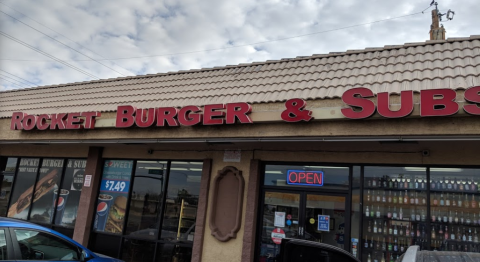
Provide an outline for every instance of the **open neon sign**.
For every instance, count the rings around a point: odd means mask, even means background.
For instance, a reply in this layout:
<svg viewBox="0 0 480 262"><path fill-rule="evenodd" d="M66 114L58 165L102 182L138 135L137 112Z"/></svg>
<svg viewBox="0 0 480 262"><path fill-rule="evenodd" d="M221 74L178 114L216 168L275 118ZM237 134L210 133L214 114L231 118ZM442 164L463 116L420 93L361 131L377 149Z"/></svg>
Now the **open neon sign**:
<svg viewBox="0 0 480 262"><path fill-rule="evenodd" d="M323 186L323 172L321 171L315 171L293 170L288 170L287 173L287 184L294 185L318 186Z"/></svg>

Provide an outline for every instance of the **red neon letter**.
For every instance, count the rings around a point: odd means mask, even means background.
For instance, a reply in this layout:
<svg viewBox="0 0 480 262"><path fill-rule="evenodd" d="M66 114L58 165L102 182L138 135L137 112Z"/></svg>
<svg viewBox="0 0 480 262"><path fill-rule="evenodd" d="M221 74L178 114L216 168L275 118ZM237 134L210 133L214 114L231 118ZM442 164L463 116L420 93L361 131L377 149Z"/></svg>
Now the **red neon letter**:
<svg viewBox="0 0 480 262"><path fill-rule="evenodd" d="M136 108L131 106L118 106L117 110L116 125L117 128L127 128L133 126L135 122L135 119L134 115L136 110Z"/></svg>
<svg viewBox="0 0 480 262"><path fill-rule="evenodd" d="M479 96L480 90L480 86L475 86L477 87L472 87L467 89L464 94L465 98L465 100L471 103L476 103L474 104L468 105L464 105L464 111L470 114L475 115L480 115L480 108L478 105L480 102L480 94Z"/></svg>
<svg viewBox="0 0 480 262"><path fill-rule="evenodd" d="M225 105L227 110L226 115L226 124L235 124L236 117L238 119L240 123L253 123L252 119L247 115L250 114L252 110L251 106L247 103L230 103Z"/></svg>
<svg viewBox="0 0 480 262"><path fill-rule="evenodd" d="M49 128L50 124L45 120L49 120L51 117L51 116L47 114L43 114L39 116L38 115L37 122L37 129L41 130L45 130Z"/></svg>
<svg viewBox="0 0 480 262"><path fill-rule="evenodd" d="M354 88L346 91L342 96L342 101L348 105L355 108L361 108L361 111L356 111L351 108L345 108L341 109L342 114L346 117L352 119L360 119L367 118L371 116L375 113L375 106L374 102L367 99L366 98L374 96L373 92L369 89L361 87L359 88Z"/></svg>
<svg viewBox="0 0 480 262"><path fill-rule="evenodd" d="M83 119L79 119L79 117L82 115L79 113L69 113L67 117L66 124L66 129L80 129L83 127L79 124L81 124L85 121Z"/></svg>
<svg viewBox="0 0 480 262"><path fill-rule="evenodd" d="M310 181L313 180L312 175L313 177L313 173L307 173L306 176L306 181L308 184L312 184L314 183Z"/></svg>
<svg viewBox="0 0 480 262"><path fill-rule="evenodd" d="M166 121L168 126L179 126L178 121L174 118L178 113L178 109L177 109L173 107L167 107L163 108L158 108L157 111L157 122L156 126L165 126L165 121Z"/></svg>
<svg viewBox="0 0 480 262"><path fill-rule="evenodd" d="M322 181L321 176L319 173L315 173L314 182L315 183L321 185L322 185Z"/></svg>
<svg viewBox="0 0 480 262"><path fill-rule="evenodd" d="M215 104L213 105L205 105L204 108L203 125L220 125L224 123L224 119L222 118L213 118L216 117L223 117L226 113L222 111L214 111L217 110L225 109L225 105L223 104Z"/></svg>
<svg viewBox="0 0 480 262"><path fill-rule="evenodd" d="M136 125L139 127L144 128L149 127L153 125L155 120L156 109L154 108L150 108L148 109L137 109L136 112ZM147 113L148 111L148 115Z"/></svg>
<svg viewBox="0 0 480 262"><path fill-rule="evenodd" d="M398 118L405 117L409 115L413 112L414 107L413 98L413 91L401 91L401 106L399 110L395 111L390 110L389 105L390 105L389 98L390 97L388 92L377 93L378 101L377 110L380 115L387 118Z"/></svg>
<svg viewBox="0 0 480 262"><path fill-rule="evenodd" d="M296 183L298 178L297 174L295 172L291 172L289 175L289 181L292 183ZM291 177L294 173L295 177L295 180L292 180Z"/></svg>
<svg viewBox="0 0 480 262"><path fill-rule="evenodd" d="M67 114L63 113L59 114L53 114L51 115L50 130L61 129L65 129L65 122L64 122L67 116Z"/></svg>
<svg viewBox="0 0 480 262"><path fill-rule="evenodd" d="M456 92L451 89L436 89L434 90L421 90L421 102L420 107L421 111L420 115L423 117L430 116L445 116L452 115L458 112L459 107L457 103L454 101L456 97ZM441 96L441 98L435 99L436 96Z"/></svg>
<svg viewBox="0 0 480 262"><path fill-rule="evenodd" d="M33 115L26 115L23 121L24 130L31 130L35 128L37 119L37 116Z"/></svg>
<svg viewBox="0 0 480 262"><path fill-rule="evenodd" d="M101 115L101 113L99 112L84 112L80 114L82 115L80 116L85 117L85 121L84 126L85 129L94 129L96 117L100 117Z"/></svg>
<svg viewBox="0 0 480 262"><path fill-rule="evenodd" d="M181 125L188 126L192 126L198 124L202 121L202 114L196 112L201 112L200 108L196 106L188 106L181 108L178 114L178 121Z"/></svg>
<svg viewBox="0 0 480 262"><path fill-rule="evenodd" d="M12 114L11 125L10 129L13 130L21 130L23 129L23 125L22 122L26 115L28 114L20 112L19 112L15 112Z"/></svg>
<svg viewBox="0 0 480 262"><path fill-rule="evenodd" d="M300 172L299 175L298 183L299 181L299 183L303 183L302 179L305 179L306 176L304 172Z"/></svg>

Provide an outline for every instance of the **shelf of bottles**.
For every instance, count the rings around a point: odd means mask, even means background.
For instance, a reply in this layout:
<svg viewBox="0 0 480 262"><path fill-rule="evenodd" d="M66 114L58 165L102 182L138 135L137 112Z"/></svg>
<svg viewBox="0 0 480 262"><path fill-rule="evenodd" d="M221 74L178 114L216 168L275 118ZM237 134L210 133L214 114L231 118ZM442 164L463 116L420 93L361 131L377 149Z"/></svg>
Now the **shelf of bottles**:
<svg viewBox="0 0 480 262"><path fill-rule="evenodd" d="M419 245L423 249L428 248L427 207L427 183L425 174L419 175L406 175L402 174L386 175L379 177L368 177L366 173L365 178L363 200L363 232L362 261L371 262L377 262L394 261L403 254L410 245Z"/></svg>
<svg viewBox="0 0 480 262"><path fill-rule="evenodd" d="M480 244L479 240L480 226L480 208L478 202L480 198L478 184L473 180L474 176L468 177L464 176L467 171L462 172L457 171L459 174L455 176L447 176L443 173L431 171L430 192L431 214L430 222L431 224L431 239L430 250L444 250L453 251L480 252Z"/></svg>

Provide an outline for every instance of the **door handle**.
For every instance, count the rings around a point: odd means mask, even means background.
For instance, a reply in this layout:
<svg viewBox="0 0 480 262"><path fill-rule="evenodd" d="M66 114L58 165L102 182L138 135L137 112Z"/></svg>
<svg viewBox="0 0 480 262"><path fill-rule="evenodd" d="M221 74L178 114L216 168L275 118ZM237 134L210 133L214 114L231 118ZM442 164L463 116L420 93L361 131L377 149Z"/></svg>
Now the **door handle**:
<svg viewBox="0 0 480 262"><path fill-rule="evenodd" d="M299 237L300 236L302 236L303 238L304 232L304 228L303 227L299 227L298 230Z"/></svg>

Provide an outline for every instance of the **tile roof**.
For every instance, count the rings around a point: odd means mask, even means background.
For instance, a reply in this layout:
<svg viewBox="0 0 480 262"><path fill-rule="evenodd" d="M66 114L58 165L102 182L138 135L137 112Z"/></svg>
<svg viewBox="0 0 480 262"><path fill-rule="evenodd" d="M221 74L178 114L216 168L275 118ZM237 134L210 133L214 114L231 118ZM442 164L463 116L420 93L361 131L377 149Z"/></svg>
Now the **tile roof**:
<svg viewBox="0 0 480 262"><path fill-rule="evenodd" d="M127 104L143 108L169 106L202 105L216 103L241 102L257 103L280 102L291 98L318 99L340 97L345 90L361 86L369 88L375 93L385 91L399 93L403 90L419 91L425 89L442 88L463 89L480 84L480 34L464 38L452 38L442 41L431 41L357 50L351 50L326 54L229 66L136 76L30 88L0 92L0 118L10 117L13 112L20 111L32 114L68 112L97 111L115 111L117 106Z"/></svg>

